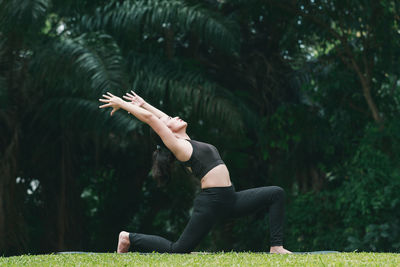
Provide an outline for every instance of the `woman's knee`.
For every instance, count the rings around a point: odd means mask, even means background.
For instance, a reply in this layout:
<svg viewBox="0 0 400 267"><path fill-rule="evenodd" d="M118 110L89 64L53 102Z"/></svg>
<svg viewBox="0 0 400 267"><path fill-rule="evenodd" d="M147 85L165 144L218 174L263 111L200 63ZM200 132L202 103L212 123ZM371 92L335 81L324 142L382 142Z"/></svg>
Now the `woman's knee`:
<svg viewBox="0 0 400 267"><path fill-rule="evenodd" d="M284 189L278 186L271 186L272 193L275 200L284 200L285 196L285 192Z"/></svg>
<svg viewBox="0 0 400 267"><path fill-rule="evenodd" d="M193 251L193 248L189 246L185 246L175 243L174 243L171 248L171 252L169 253L180 253L184 254L189 253Z"/></svg>

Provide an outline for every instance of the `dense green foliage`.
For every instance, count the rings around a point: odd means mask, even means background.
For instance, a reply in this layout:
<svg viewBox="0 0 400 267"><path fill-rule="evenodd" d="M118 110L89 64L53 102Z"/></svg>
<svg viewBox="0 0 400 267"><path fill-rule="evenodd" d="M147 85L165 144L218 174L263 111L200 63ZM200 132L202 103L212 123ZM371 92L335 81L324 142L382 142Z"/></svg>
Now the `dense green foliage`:
<svg viewBox="0 0 400 267"><path fill-rule="evenodd" d="M219 148L237 190L266 185L280 185L287 191L286 247L293 251L321 250L398 252L400 248L400 125L398 118L400 107L400 17L400 5L394 0L373 1L267 0L198 1L192 0L79 0L0 0L0 255L15 255L25 253L44 253L67 250L115 251L118 232L124 230L158 234L174 240L178 237L190 216L192 201L199 189L199 182L185 173L178 165L174 166L172 182L161 188L149 176L153 145L147 127L121 111L111 118L108 111L98 110L98 98L107 90L120 95L133 89L149 102L171 115L179 115L189 123L188 131L192 138L212 143ZM268 251L268 215L259 213L250 217L220 223L197 248L206 251Z"/></svg>
<svg viewBox="0 0 400 267"><path fill-rule="evenodd" d="M184 265L193 266L332 266L398 266L400 263L400 259L397 254L381 253L342 253L294 255L272 255L260 253L227 253L205 254L158 254L159 253L147 254L132 253L121 255L116 253L112 254L100 253L102 254L85 254L75 255L71 254L51 255L24 256L4 258L0 258L0 264L3 266L19 266L23 265L36 266L100 266L186 266Z"/></svg>

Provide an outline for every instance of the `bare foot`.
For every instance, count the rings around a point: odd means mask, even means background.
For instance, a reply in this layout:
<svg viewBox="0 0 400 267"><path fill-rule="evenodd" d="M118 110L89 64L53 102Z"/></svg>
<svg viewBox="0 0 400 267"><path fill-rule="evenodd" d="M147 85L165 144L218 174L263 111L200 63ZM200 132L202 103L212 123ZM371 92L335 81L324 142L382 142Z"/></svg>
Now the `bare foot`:
<svg viewBox="0 0 400 267"><path fill-rule="evenodd" d="M273 254L291 254L293 253L289 251L284 248L282 247L284 246L274 246L270 247L270 253Z"/></svg>
<svg viewBox="0 0 400 267"><path fill-rule="evenodd" d="M118 245L117 252L118 253L124 253L128 252L130 246L129 233L124 231L121 231L119 235Z"/></svg>

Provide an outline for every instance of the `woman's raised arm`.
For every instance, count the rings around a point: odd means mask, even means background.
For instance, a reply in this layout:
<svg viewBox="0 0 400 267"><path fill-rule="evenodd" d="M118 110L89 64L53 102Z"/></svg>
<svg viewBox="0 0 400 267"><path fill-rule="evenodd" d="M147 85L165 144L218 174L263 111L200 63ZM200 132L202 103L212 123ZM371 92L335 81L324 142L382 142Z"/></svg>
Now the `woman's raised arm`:
<svg viewBox="0 0 400 267"><path fill-rule="evenodd" d="M155 115L159 118L166 116L168 117L168 115L163 112L155 107L148 103L142 98L133 91L130 92L132 93L125 93L127 94L122 97L126 99L127 100L129 100L132 104L143 108L147 110Z"/></svg>
<svg viewBox="0 0 400 267"><path fill-rule="evenodd" d="M105 103L98 108L103 108L112 107L111 116L120 108L125 110L134 116L141 121L147 124L159 135L163 142L175 155L179 155L182 148L182 141L178 139L166 125L156 115L145 109L141 107L130 103L123 100L119 97L115 96L107 91L107 94L104 94L102 99L99 99L99 101Z"/></svg>
<svg viewBox="0 0 400 267"><path fill-rule="evenodd" d="M101 102L106 103L98 107L101 108L105 108L110 107L112 108L111 115L110 113L111 117L117 110L121 108L127 111L133 115L141 121L145 123L149 123L149 121L150 117L154 115L150 112L138 106L132 105L129 103L123 100L119 97L115 96L107 91L107 94L102 95L103 98L98 100Z"/></svg>

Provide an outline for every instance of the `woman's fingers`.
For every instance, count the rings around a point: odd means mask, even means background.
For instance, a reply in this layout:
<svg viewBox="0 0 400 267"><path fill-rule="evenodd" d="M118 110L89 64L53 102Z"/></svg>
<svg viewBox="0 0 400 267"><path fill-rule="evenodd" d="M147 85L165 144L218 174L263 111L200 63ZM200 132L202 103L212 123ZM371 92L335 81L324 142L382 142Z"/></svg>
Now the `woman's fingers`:
<svg viewBox="0 0 400 267"><path fill-rule="evenodd" d="M118 109L119 108L113 108L110 114L111 117Z"/></svg>
<svg viewBox="0 0 400 267"><path fill-rule="evenodd" d="M135 98L134 96L130 94L126 94L125 97L128 97L132 99Z"/></svg>
<svg viewBox="0 0 400 267"><path fill-rule="evenodd" d="M114 107L117 105L115 99L113 99L115 96L109 92L106 92L108 93L102 95L103 98L100 98L99 101L105 103L107 103L98 107L101 108L113 107L112 108L111 114L112 116L115 112L115 111L119 109L119 108Z"/></svg>
<svg viewBox="0 0 400 267"><path fill-rule="evenodd" d="M112 97L115 97L112 93L108 92L107 93L108 95Z"/></svg>
<svg viewBox="0 0 400 267"><path fill-rule="evenodd" d="M110 103L106 104L99 106L99 108L104 108L112 106L112 105L113 104Z"/></svg>

